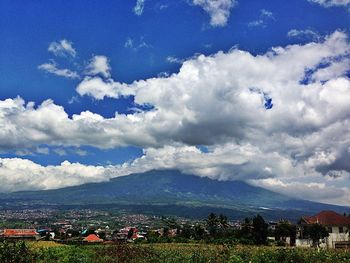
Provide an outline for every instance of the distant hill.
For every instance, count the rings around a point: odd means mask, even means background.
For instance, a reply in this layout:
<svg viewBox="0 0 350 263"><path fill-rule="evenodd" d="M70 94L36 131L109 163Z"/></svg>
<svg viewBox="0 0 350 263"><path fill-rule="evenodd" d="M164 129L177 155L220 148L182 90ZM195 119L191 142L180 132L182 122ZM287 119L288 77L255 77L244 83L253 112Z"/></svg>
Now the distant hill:
<svg viewBox="0 0 350 263"><path fill-rule="evenodd" d="M293 198L258 187L253 186L241 181L219 181L186 174L173 170L163 170L161 171L152 171L115 178L107 182L93 183L53 190L17 192L8 194L0 194L0 204L1 208L36 207L59 207L63 209L81 207L92 207L102 209L114 209L132 212L165 215L172 215L203 218L210 212L224 213L232 218L239 219L246 216L250 216L260 213L271 219L287 218L295 220L302 215L312 214L324 210L334 210L341 213L350 212L350 208L319 203Z"/></svg>

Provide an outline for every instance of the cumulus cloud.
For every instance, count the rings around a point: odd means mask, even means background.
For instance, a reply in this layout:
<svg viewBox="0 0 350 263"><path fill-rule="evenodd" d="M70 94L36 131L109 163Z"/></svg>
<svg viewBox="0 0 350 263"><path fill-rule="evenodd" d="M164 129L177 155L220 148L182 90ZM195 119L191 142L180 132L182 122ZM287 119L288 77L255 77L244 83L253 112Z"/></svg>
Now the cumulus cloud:
<svg viewBox="0 0 350 263"><path fill-rule="evenodd" d="M101 75L106 78L110 77L110 70L111 70L108 59L107 57L99 55L97 55L92 58L86 69L86 74L91 76L100 75Z"/></svg>
<svg viewBox="0 0 350 263"><path fill-rule="evenodd" d="M10 159L0 159L0 168L1 180L5 183L0 186L0 192L24 190L51 189L91 182L107 181L112 178L143 172L155 169L177 169L181 172L219 180L245 180L254 185L294 197L340 204L350 204L349 191L345 186L347 178L336 185L331 181L324 180L321 175L313 174L309 177L301 177L297 174L292 176L290 175L300 171L301 167L294 167L289 159L276 153L263 154L259 148L249 144L243 145L228 143L223 145L215 145L208 147L205 153L196 147L177 144L160 148L148 148L144 150L143 156L132 161L119 165L98 166L86 165L66 161L56 166L42 166L25 159L16 158ZM278 173L277 179L274 173Z"/></svg>
<svg viewBox="0 0 350 263"><path fill-rule="evenodd" d="M51 42L48 48L48 51L53 53L56 56L68 56L75 57L76 55L76 51L73 47L73 43L72 42L65 39L64 39L57 42Z"/></svg>
<svg viewBox="0 0 350 263"><path fill-rule="evenodd" d="M200 6L203 10L209 14L210 18L210 25L214 27L223 26L225 26L230 16L231 10L236 4L236 0L193 0L193 4L196 5Z"/></svg>
<svg viewBox="0 0 350 263"><path fill-rule="evenodd" d="M267 178L269 179L255 180L250 181L251 184L262 187L266 189L293 197L298 198L303 198L303 199L336 204L346 205L350 205L350 191L348 187L337 187L327 183L320 183L310 182L306 183L302 182L283 182L282 180L273 178Z"/></svg>
<svg viewBox="0 0 350 263"><path fill-rule="evenodd" d="M137 0L135 7L134 6L133 11L136 15L141 16L143 13L145 2L145 0Z"/></svg>
<svg viewBox="0 0 350 263"><path fill-rule="evenodd" d="M344 33L336 32L321 43L310 43L302 46L294 45L283 48L275 48L264 55L254 56L246 52L235 49L227 53L220 52L212 56L199 56L183 63L179 73L166 77L136 81L129 85L117 82L111 79L104 80L99 77L88 77L78 85L77 90L80 95L88 95L98 99L106 97L117 98L121 96L135 96L135 102L140 105L149 104L154 105L154 110L126 115L116 114L115 118L106 119L101 116L87 111L69 118L64 109L49 100L36 108L26 106L24 101L19 98L2 101L2 120L7 121L20 131L32 126L37 132L45 134L43 130L36 127L33 121L27 125L20 123L16 127L16 122L25 121L28 114L34 120L38 120L43 127L55 127L49 118L41 119L45 112L57 117L52 120L65 130L64 134L59 134L60 129L48 131L48 140L67 142L70 130L79 138L79 130L90 129L98 129L100 136L113 137L110 147L131 144L143 147L154 145L160 146L172 142L178 142L194 145L200 144L207 145L228 140L252 140L258 134L285 134L293 136L309 135L315 131L323 131L340 121L346 121L347 103L349 80L344 75L347 71L349 46ZM12 141L19 142L32 135L28 141L45 141L46 136L39 136L33 131ZM134 142L129 138L134 136L125 134L130 128L138 139ZM275 106L268 111L265 107L268 99ZM309 78L307 84L300 83L305 77ZM91 144L85 139L76 143ZM3 134L16 136L4 129ZM137 131L148 136L136 136ZM320 63L327 64L321 68ZM98 139L94 145L99 145ZM290 123L295 124L291 128ZM57 140L53 135L57 134Z"/></svg>
<svg viewBox="0 0 350 263"><path fill-rule="evenodd" d="M52 53L56 56L63 57L72 57L72 58L76 57L76 51L73 47L73 43L65 39L64 39L57 42L51 42L48 48L48 51ZM75 71L65 68L59 68L55 60L51 59L48 63L45 63L38 66L38 69L51 73L55 75L67 78L75 79L79 79L80 75Z"/></svg>
<svg viewBox="0 0 350 263"><path fill-rule="evenodd" d="M227 143L225 144L215 145L209 146L205 152L201 151L199 147L178 144L170 145L159 148L148 148L144 150L144 155L130 163L122 165L118 170L123 174L141 172L154 169L178 169L184 173L193 174L204 177L221 180L228 180L232 179L236 180L263 179L271 177L272 168L282 174L287 173L290 168L288 161L274 153L263 154L259 148L249 144L241 145L233 143ZM256 165L249 165L252 161ZM272 165L271 167L268 167L268 163Z"/></svg>
<svg viewBox="0 0 350 263"><path fill-rule="evenodd" d="M340 6L349 7L350 5L350 0L308 0L309 2L316 3L322 6L327 7Z"/></svg>
<svg viewBox="0 0 350 263"><path fill-rule="evenodd" d="M50 62L39 65L38 68L39 69L55 75L67 78L74 79L79 79L80 77L78 73L74 71L72 71L68 69L62 69L58 68L56 62L52 60Z"/></svg>
<svg viewBox="0 0 350 263"><path fill-rule="evenodd" d="M108 171L103 166L89 166L76 163L71 163L66 161L57 166L42 166L26 159L16 158L9 159L5 158L0 160L0 169L1 179L0 192L28 190L51 189L74 185L78 185L83 183L104 181L108 179Z"/></svg>
<svg viewBox="0 0 350 263"><path fill-rule="evenodd" d="M294 182L325 184L325 189L331 188L342 189L348 182L350 168L346 161L349 155L350 143L350 96L349 63L350 45L345 33L337 31L319 42L273 48L264 54L254 56L248 52L234 49L209 56L200 55L184 61L178 73L168 76L141 80L128 84L117 82L110 77L102 79L98 76L87 77L77 87L77 93L100 99L107 97L133 96L136 104L154 106L150 111L136 111L132 114L117 114L112 118L105 118L97 114L87 111L69 117L63 108L49 99L38 106L19 98L0 101L0 150L32 147L40 145L75 146L89 145L101 148L110 148L128 145L136 145L145 149L144 156L113 170L112 177L132 172L163 168L175 168L188 172L219 179L242 179L257 180L263 185L265 179L275 179L292 188ZM204 145L209 152L201 152L195 145ZM341 198L329 195L329 201Z"/></svg>

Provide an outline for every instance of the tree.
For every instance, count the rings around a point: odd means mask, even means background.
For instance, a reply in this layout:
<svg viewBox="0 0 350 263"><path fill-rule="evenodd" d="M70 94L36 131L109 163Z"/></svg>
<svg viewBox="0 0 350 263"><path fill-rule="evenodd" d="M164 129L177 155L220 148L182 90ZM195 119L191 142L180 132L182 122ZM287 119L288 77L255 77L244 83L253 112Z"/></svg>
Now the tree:
<svg viewBox="0 0 350 263"><path fill-rule="evenodd" d="M254 243L258 245L266 244L267 240L268 230L268 225L263 218L263 217L258 214L257 216L253 218L253 222L252 224L253 228L252 231Z"/></svg>
<svg viewBox="0 0 350 263"><path fill-rule="evenodd" d="M98 233L98 237L102 239L105 239L106 237L106 232L104 231L99 231Z"/></svg>
<svg viewBox="0 0 350 263"><path fill-rule="evenodd" d="M314 224L313 224L305 226L304 231L304 235L310 238L313 242L313 246L318 247L319 247L320 240L321 240L329 236L329 234L327 230L323 225L316 223Z"/></svg>
<svg viewBox="0 0 350 263"><path fill-rule="evenodd" d="M203 239L203 238L205 234L205 230L203 226L199 224L196 224L194 227L194 238L197 240L199 240Z"/></svg>
<svg viewBox="0 0 350 263"><path fill-rule="evenodd" d="M90 228L86 229L86 230L82 232L82 236L86 237L91 234L95 234L95 228ZM68 229L67 232L69 231Z"/></svg>
<svg viewBox="0 0 350 263"><path fill-rule="evenodd" d="M163 227L163 237L168 237L169 235L169 229L170 231L169 227Z"/></svg>
<svg viewBox="0 0 350 263"><path fill-rule="evenodd" d="M31 251L28 246L24 241L14 242L0 241L0 262L5 262L28 263L35 262L35 255L34 251Z"/></svg>
<svg viewBox="0 0 350 263"><path fill-rule="evenodd" d="M252 231L253 227L252 226L252 219L250 218L245 218L241 225L241 227L237 233L237 238L239 238L241 243L244 244L253 244L253 238Z"/></svg>
<svg viewBox="0 0 350 263"><path fill-rule="evenodd" d="M66 235L67 239L69 237L77 237L81 234L80 233L77 229L69 229L66 231Z"/></svg>
<svg viewBox="0 0 350 263"><path fill-rule="evenodd" d="M211 213L207 216L209 217L206 219L207 230L208 229L210 236L216 237L215 236L217 235L218 231L219 219L217 215L213 213Z"/></svg>
<svg viewBox="0 0 350 263"><path fill-rule="evenodd" d="M218 219L220 226L220 228L224 229L228 228L229 224L228 225L228 220L227 216L226 216L222 214L220 214Z"/></svg>
<svg viewBox="0 0 350 263"><path fill-rule="evenodd" d="M134 228L130 228L127 235L127 239L131 239L134 233Z"/></svg>
<svg viewBox="0 0 350 263"><path fill-rule="evenodd" d="M292 246L295 242L296 230L296 226L292 224L287 221L282 221L278 223L275 230L275 236L276 240L281 240L284 242L286 242L286 238L289 237L290 237L291 243Z"/></svg>
<svg viewBox="0 0 350 263"><path fill-rule="evenodd" d="M147 238L148 242L153 243L155 243L159 241L159 233L153 230L149 230L147 233Z"/></svg>
<svg viewBox="0 0 350 263"><path fill-rule="evenodd" d="M192 225L186 224L184 225L183 226L181 230L180 235L180 236L187 239L191 239L193 236L193 230L191 226Z"/></svg>
<svg viewBox="0 0 350 263"><path fill-rule="evenodd" d="M175 218L162 218L163 224L164 226L169 228L170 229L179 229L180 227Z"/></svg>

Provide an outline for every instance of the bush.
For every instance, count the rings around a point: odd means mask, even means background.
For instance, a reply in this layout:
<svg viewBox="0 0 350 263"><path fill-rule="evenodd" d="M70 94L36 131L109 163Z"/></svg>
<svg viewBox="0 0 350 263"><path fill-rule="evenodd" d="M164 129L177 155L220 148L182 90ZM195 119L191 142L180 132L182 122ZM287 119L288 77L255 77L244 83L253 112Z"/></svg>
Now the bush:
<svg viewBox="0 0 350 263"><path fill-rule="evenodd" d="M0 262L5 263L15 262L18 263L26 263L35 262L35 254L29 250L29 249L25 242L22 241L18 242L13 242L1 241L0 244Z"/></svg>
<svg viewBox="0 0 350 263"><path fill-rule="evenodd" d="M117 263L143 263L164 262L168 263L173 262L190 262L197 263L211 262L222 263L220 262L239 263L247 262L256 263L345 263L350 263L350 252L339 250L326 250L290 248L270 247L265 246L233 245L223 245L199 243L166 243L144 244L130 244L124 243L109 245L101 245L73 246L69 245L57 247L39 247L37 242L29 247L25 242L0 242L0 263L29 263L33 262L44 263Z"/></svg>
<svg viewBox="0 0 350 263"><path fill-rule="evenodd" d="M92 251L89 250L84 247L80 246L65 246L61 247L53 247L41 249L37 251L37 256L38 262L48 262L53 263L57 262L62 263L88 263L92 262L92 258L93 254Z"/></svg>

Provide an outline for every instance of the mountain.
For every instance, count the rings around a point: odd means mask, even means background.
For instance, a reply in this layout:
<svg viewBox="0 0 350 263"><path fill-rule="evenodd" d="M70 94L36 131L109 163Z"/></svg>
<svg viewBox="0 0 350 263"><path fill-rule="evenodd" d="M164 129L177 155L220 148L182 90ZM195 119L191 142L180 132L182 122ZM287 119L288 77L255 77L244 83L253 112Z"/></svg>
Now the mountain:
<svg viewBox="0 0 350 263"><path fill-rule="evenodd" d="M241 181L219 181L186 174L173 170L163 170L161 171L152 171L125 176L112 179L107 182L93 183L53 190L17 192L8 194L0 194L0 204L1 208L32 207L58 207L65 209L80 207L91 207L101 209L123 210L135 213L147 213L163 215L172 215L203 218L210 212L224 213L233 218L239 219L246 216L251 216L257 213L262 214L272 219L287 218L295 220L302 215L315 213L325 209L340 212L349 212L350 208L319 203L289 197L259 187L253 186Z"/></svg>

